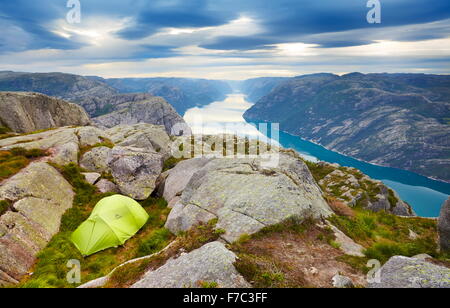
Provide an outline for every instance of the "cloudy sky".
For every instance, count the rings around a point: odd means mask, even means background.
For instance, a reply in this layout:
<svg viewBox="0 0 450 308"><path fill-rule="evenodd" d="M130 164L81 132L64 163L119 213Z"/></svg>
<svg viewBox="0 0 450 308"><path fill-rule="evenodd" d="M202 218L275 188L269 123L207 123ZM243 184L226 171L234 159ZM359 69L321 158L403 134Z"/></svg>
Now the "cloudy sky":
<svg viewBox="0 0 450 308"><path fill-rule="evenodd" d="M381 0L381 24L368 24L366 17L368 11L367 0L136 0L81 0L81 23L70 24L67 20L67 0L0 0L0 70L43 72L60 71L70 73L108 77L139 77L162 76L195 77L217 79L242 79L263 76L291 76L317 72L345 73L354 71L367 72L399 72L450 73L450 0Z"/></svg>

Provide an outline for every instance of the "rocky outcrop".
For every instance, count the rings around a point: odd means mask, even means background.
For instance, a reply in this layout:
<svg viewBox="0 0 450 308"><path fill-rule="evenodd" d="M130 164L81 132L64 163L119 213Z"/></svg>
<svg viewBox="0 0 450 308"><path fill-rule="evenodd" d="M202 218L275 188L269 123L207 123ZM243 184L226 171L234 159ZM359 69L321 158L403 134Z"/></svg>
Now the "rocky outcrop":
<svg viewBox="0 0 450 308"><path fill-rule="evenodd" d="M354 207L358 205L375 212L384 211L400 216L416 216L410 205L403 201L401 199L395 191L389 188L380 181L371 179L355 168L344 167L324 162L319 162L316 166L323 171L328 173L318 182L323 191L330 196L350 207Z"/></svg>
<svg viewBox="0 0 450 308"><path fill-rule="evenodd" d="M441 211L439 219L438 227L439 233L440 248L442 252L446 253L450 252L450 199L448 199L443 205Z"/></svg>
<svg viewBox="0 0 450 308"><path fill-rule="evenodd" d="M101 178L101 174L97 173L82 173L82 174L85 178L85 179L89 184L93 185Z"/></svg>
<svg viewBox="0 0 450 308"><path fill-rule="evenodd" d="M120 125L107 130L106 132L110 138L116 145L123 146L130 146L156 152L164 156L164 158L169 158L171 155L171 140L164 127L163 126L148 124L136 124L134 125Z"/></svg>
<svg viewBox="0 0 450 308"><path fill-rule="evenodd" d="M120 191L118 187L113 183L112 182L105 179L102 179L95 184L95 185L100 192L103 193L119 193Z"/></svg>
<svg viewBox="0 0 450 308"><path fill-rule="evenodd" d="M155 97L149 94L141 94L138 101L136 101L126 102L115 107L115 111L94 119L95 123L103 127L109 128L120 125L131 125L141 123L146 123L164 126L168 135L177 135L190 134L190 129L182 117L161 97Z"/></svg>
<svg viewBox="0 0 450 308"><path fill-rule="evenodd" d="M7 127L15 132L25 133L52 128L66 126L83 126L91 123L89 117L82 107L59 99L49 97L45 95L35 93L17 92L0 92L0 125Z"/></svg>
<svg viewBox="0 0 450 308"><path fill-rule="evenodd" d="M450 288L450 269L423 260L398 256L394 256L380 269L380 281L369 283L368 287L371 288Z"/></svg>
<svg viewBox="0 0 450 308"><path fill-rule="evenodd" d="M7 150L15 147L19 147L30 150L35 149L48 150L51 155L48 160L59 165L65 165L71 163L78 163L78 156L80 151L80 147L88 145L93 145L103 138L107 138L107 135L102 131L94 127L73 128L65 127L39 133L22 136L19 136L0 140L0 150Z"/></svg>
<svg viewBox="0 0 450 308"><path fill-rule="evenodd" d="M54 168L45 163L33 163L4 183L0 188L0 200L6 200L11 203L11 209L0 217L0 285L10 283L12 279L18 281L26 274L34 263L37 254L59 230L61 217L67 209L71 208L74 196L71 185Z"/></svg>
<svg viewBox="0 0 450 308"><path fill-rule="evenodd" d="M380 165L401 168L439 179L450 181L450 160L448 155L450 148L450 127L446 120L450 112L450 77L445 75L405 74L367 74L353 73L341 76L330 74L315 74L296 77L284 82L260 100L245 113L245 118L251 122L260 121L279 123L282 130L322 145L328 149L372 163Z"/></svg>
<svg viewBox="0 0 450 308"><path fill-rule="evenodd" d="M226 249L222 243L216 242L212 242L202 247L187 254L182 255L176 259L171 259L158 269L147 272L142 279L134 284L131 288L201 288L203 283L215 283L218 287L225 288L247 288L251 285L238 273L233 264L236 260L236 255L232 252Z"/></svg>
<svg viewBox="0 0 450 308"><path fill-rule="evenodd" d="M299 158L286 154L280 154L279 166L273 168L263 167L259 159L214 159L193 175L181 196L181 201L175 205L167 220L166 227L174 233L187 230L196 224L218 218L217 228L225 230L222 238L229 242L236 241L242 234L252 234L267 226L279 223L294 216L300 219L326 217L332 213L306 166Z"/></svg>
<svg viewBox="0 0 450 308"><path fill-rule="evenodd" d="M142 148L116 146L113 148L108 157L107 164L112 173L112 175L122 194L124 194L137 200L146 200L154 190L156 186L156 181L162 171L164 160L162 155L156 152L152 152Z"/></svg>
<svg viewBox="0 0 450 308"><path fill-rule="evenodd" d="M110 171L107 161L111 151L111 149L107 147L96 147L89 151L83 155L80 161L80 166L85 169L91 172L101 173Z"/></svg>

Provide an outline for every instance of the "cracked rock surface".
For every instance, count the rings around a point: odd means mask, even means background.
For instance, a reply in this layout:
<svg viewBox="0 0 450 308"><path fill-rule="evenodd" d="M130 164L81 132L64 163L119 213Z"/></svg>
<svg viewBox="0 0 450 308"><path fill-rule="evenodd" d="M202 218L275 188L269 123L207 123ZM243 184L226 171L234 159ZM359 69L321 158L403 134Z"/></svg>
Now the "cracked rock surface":
<svg viewBox="0 0 450 308"><path fill-rule="evenodd" d="M175 205L167 220L166 227L174 233L187 230L196 224L209 221L214 218L218 219L217 228L227 231L221 237L231 243L244 234L252 234L267 226L279 223L293 216L302 219L327 217L332 213L321 192L303 161L292 155L280 153L280 160L278 166L273 168L263 167L259 159L214 159L193 175L183 192L180 201Z"/></svg>
<svg viewBox="0 0 450 308"><path fill-rule="evenodd" d="M60 175L58 171L46 163L38 162L32 164L5 182L0 188L0 200L6 200L11 203L11 208L4 214L0 218L0 285L20 280L28 271L34 263L37 253L46 246L51 239L59 230L61 217L67 209L71 208L74 196L71 185Z"/></svg>
<svg viewBox="0 0 450 308"><path fill-rule="evenodd" d="M147 272L142 279L133 285L132 288L192 288L201 287L201 282L212 283L217 283L217 286L223 288L247 288L251 285L238 273L233 264L236 259L236 255L225 248L224 244L217 242L213 242L202 246L202 247L187 254L182 255L176 259L169 260L166 264L155 270Z"/></svg>

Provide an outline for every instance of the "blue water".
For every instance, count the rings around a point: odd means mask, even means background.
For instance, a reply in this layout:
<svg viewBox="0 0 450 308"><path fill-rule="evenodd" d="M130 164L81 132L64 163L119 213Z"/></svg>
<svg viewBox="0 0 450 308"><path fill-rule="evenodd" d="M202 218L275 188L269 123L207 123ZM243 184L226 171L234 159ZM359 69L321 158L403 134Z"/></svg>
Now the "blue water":
<svg viewBox="0 0 450 308"><path fill-rule="evenodd" d="M312 161L319 160L359 169L371 178L380 180L399 194L401 198L412 206L417 215L425 217L438 217L443 203L450 196L450 183L436 181L414 173L398 169L378 166L363 162L341 154L328 150L321 146L284 132L279 132L279 142L283 147L295 149L307 159ZM263 139L271 136L263 136L256 127L246 122L243 117L243 113L253 105L246 100L244 94L230 94L223 102L216 102L200 108L193 108L187 111L184 117L186 121L193 129L194 133L214 134L223 133L226 126L226 132Z"/></svg>
<svg viewBox="0 0 450 308"><path fill-rule="evenodd" d="M425 217L438 217L442 205L448 198L450 194L450 183L433 180L415 173L394 168L384 167L369 164L341 154L328 150L321 146L295 136L280 131L280 143L283 147L292 148L304 155L310 158L312 157L318 160L334 163L344 166L357 168L370 177L374 179L380 180L399 194L401 198L412 206L417 215Z"/></svg>

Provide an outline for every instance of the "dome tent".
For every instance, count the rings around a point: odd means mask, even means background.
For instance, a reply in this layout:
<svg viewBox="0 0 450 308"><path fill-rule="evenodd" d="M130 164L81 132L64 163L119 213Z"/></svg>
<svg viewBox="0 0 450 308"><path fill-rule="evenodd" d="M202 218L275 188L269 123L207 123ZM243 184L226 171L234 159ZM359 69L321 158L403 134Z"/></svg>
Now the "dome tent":
<svg viewBox="0 0 450 308"><path fill-rule="evenodd" d="M145 224L149 217L147 213L138 202L128 197L120 195L114 195L105 198L98 202L88 219L79 226L76 231L72 234L71 239L74 244L84 256L88 256L105 249L122 245L139 231Z"/></svg>

